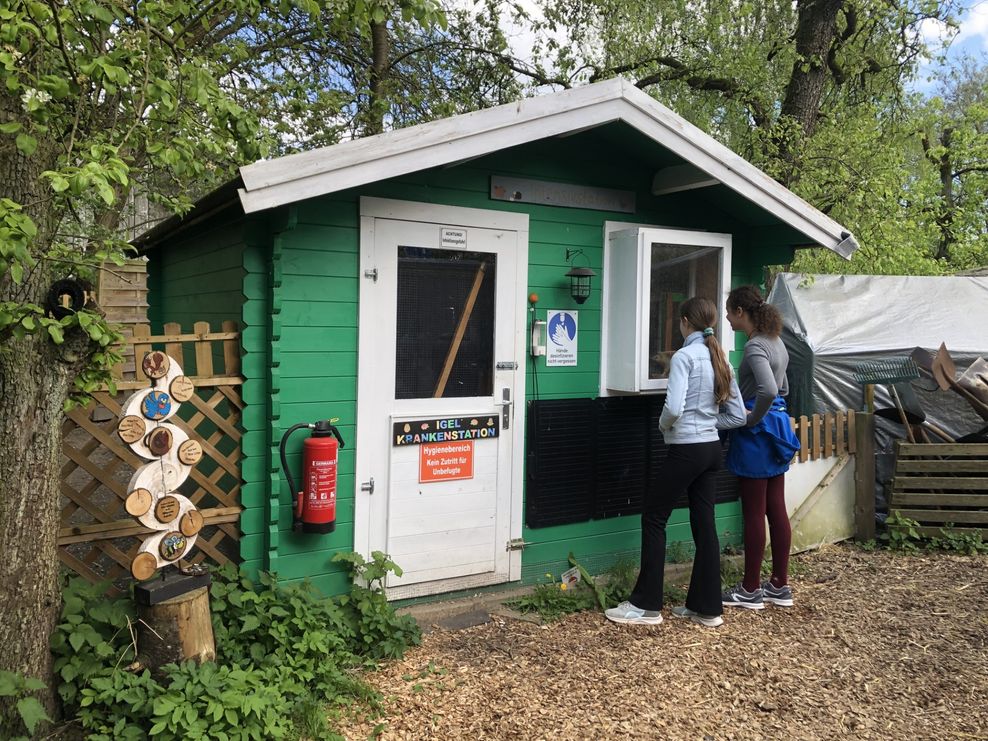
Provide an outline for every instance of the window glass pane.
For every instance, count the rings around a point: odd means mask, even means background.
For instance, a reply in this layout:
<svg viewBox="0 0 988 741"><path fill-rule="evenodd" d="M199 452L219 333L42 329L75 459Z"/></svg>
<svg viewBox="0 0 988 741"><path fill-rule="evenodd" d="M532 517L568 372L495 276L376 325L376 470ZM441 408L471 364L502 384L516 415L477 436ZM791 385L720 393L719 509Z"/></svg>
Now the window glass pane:
<svg viewBox="0 0 988 741"><path fill-rule="evenodd" d="M669 374L669 364L672 354L682 346L682 337L679 331L679 306L686 299L695 296L703 296L717 303L720 299L720 277L719 258L720 248L705 246L689 246L653 242L651 249L650 299L649 316L649 379L667 378Z"/></svg>
<svg viewBox="0 0 988 741"><path fill-rule="evenodd" d="M397 325L395 399L488 396L493 395L494 305L497 256L493 254L398 246Z"/></svg>

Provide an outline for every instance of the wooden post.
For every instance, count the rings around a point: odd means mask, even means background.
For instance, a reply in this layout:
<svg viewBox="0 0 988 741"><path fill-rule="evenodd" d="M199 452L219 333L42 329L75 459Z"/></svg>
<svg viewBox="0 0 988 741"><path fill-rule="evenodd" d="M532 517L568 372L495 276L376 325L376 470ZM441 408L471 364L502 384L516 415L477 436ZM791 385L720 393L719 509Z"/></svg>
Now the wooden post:
<svg viewBox="0 0 988 741"><path fill-rule="evenodd" d="M860 541L872 540L875 536L875 455L874 432L874 415L869 413L858 413L854 415L855 449L855 538Z"/></svg>
<svg viewBox="0 0 988 741"><path fill-rule="evenodd" d="M192 659L199 663L215 660L215 645L210 613L208 588L202 587L154 605L139 605L137 631L138 661L153 671L166 664Z"/></svg>
<svg viewBox="0 0 988 741"><path fill-rule="evenodd" d="M434 392L433 398L441 398L459 350L460 345L474 307L486 270L486 263L481 262L478 266L474 281L450 345L442 371Z"/></svg>

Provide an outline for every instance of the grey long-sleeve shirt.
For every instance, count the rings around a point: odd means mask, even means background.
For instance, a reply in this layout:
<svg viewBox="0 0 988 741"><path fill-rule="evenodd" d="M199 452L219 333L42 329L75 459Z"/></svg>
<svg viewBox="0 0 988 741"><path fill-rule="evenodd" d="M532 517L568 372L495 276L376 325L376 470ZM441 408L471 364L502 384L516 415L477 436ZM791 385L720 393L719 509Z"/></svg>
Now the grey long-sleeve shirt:
<svg viewBox="0 0 988 741"><path fill-rule="evenodd" d="M777 395L787 396L788 392L786 373L789 360L787 349L780 338L757 335L747 341L739 368L738 383L744 401L755 398L755 404L747 420L747 426L753 426L763 418Z"/></svg>

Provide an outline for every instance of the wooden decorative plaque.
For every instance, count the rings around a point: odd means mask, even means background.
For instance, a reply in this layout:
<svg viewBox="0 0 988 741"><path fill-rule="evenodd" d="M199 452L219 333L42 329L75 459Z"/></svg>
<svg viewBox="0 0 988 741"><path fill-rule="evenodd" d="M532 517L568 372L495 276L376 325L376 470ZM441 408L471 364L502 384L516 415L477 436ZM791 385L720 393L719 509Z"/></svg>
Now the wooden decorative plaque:
<svg viewBox="0 0 988 741"><path fill-rule="evenodd" d="M142 370L149 379L157 379L166 376L170 367L171 362L169 356L160 351L153 351L146 354L142 362Z"/></svg>
<svg viewBox="0 0 988 741"><path fill-rule="evenodd" d="M131 515L135 517L140 517L147 513L151 508L153 500L152 492L144 488L139 488L130 492L125 502L126 511Z"/></svg>
<svg viewBox="0 0 988 741"><path fill-rule="evenodd" d="M118 424L117 432L120 437L125 443L130 444L138 441L145 435L146 429L146 423L142 418L133 415L129 415L122 418Z"/></svg>
<svg viewBox="0 0 988 741"><path fill-rule="evenodd" d="M173 496L165 496L159 500L155 508L155 516L161 523L170 523L178 516L180 509L180 502Z"/></svg>

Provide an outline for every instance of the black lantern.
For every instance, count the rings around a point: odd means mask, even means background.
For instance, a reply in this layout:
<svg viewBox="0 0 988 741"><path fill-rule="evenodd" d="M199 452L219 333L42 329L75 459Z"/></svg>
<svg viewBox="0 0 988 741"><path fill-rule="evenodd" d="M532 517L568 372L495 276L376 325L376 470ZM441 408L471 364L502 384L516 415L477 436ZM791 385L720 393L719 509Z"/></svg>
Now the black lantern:
<svg viewBox="0 0 988 741"><path fill-rule="evenodd" d="M590 295L592 277L597 274L589 266L577 267L571 264L571 269L565 274L570 280L570 295L577 304L583 304ZM573 250L567 249L566 254L566 260L568 261L582 255L587 260L586 256L582 250Z"/></svg>

